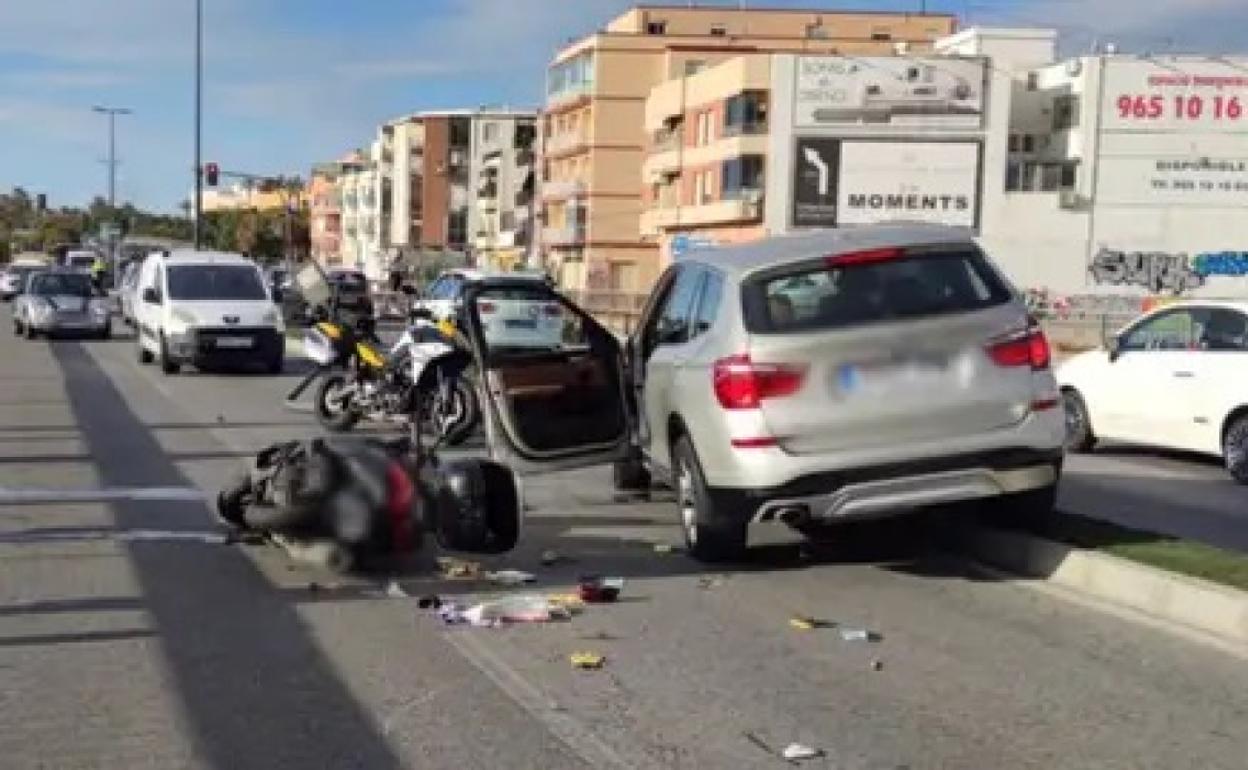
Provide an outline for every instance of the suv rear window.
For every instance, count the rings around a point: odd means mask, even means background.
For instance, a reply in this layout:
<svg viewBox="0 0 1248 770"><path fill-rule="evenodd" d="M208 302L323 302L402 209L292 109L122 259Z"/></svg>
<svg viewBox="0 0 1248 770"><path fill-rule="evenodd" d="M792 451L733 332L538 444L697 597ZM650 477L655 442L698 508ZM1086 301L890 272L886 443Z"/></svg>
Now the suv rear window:
<svg viewBox="0 0 1248 770"><path fill-rule="evenodd" d="M835 257L800 263L767 272L746 285L744 292L746 327L754 333L778 333L833 329L846 326L968 312L1003 304L1010 300L1010 290L976 247L907 250L894 255L876 252L874 258L855 261L852 257L838 265Z"/></svg>

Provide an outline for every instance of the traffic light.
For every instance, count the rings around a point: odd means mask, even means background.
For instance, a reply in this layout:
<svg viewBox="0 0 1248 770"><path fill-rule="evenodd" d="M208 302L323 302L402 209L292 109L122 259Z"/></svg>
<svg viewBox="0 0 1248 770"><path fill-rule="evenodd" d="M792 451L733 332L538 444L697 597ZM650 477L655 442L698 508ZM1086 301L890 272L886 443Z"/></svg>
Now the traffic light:
<svg viewBox="0 0 1248 770"><path fill-rule="evenodd" d="M219 167L217 163L210 162L206 164L204 168L205 176L205 183L209 186L215 187L218 183L219 175Z"/></svg>

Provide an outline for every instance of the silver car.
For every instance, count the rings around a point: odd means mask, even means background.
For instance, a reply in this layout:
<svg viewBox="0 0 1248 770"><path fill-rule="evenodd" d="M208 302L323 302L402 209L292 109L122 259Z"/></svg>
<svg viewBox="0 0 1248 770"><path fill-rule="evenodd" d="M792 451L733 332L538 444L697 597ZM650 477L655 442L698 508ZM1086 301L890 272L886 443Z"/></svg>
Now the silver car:
<svg viewBox="0 0 1248 770"><path fill-rule="evenodd" d="M1065 425L1047 343L1022 300L964 230L928 225L889 225L817 232L692 253L662 275L621 358L609 334L564 299L565 347L558 353L535 354L488 345L478 308L503 290L485 285L465 299L470 331L482 353L486 395L491 399L492 438L520 471L566 468L614 458L618 488L645 488L654 474L676 488L679 520L692 556L709 561L741 555L752 523L782 522L802 531L946 504L1000 497L1008 514L1052 509L1062 465Z"/></svg>
<svg viewBox="0 0 1248 770"><path fill-rule="evenodd" d="M83 334L106 339L111 336L111 322L107 298L99 295L93 286L90 274L61 269L33 273L28 280L25 290L16 300L13 317L14 333L33 340L38 334Z"/></svg>

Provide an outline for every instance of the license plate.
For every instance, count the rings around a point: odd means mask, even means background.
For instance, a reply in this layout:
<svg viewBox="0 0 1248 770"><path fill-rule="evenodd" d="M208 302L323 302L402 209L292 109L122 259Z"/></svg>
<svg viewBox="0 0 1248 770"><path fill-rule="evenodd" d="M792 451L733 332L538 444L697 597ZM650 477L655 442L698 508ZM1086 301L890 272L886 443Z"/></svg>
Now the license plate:
<svg viewBox="0 0 1248 770"><path fill-rule="evenodd" d="M248 348L252 347L252 339L247 337L221 337L216 339L216 346L219 348L227 348L231 349Z"/></svg>
<svg viewBox="0 0 1248 770"><path fill-rule="evenodd" d="M879 396L920 392L949 384L949 370L948 361L929 359L924 360L893 361L845 364L837 368L834 386L836 393L842 396Z"/></svg>
<svg viewBox="0 0 1248 770"><path fill-rule="evenodd" d="M507 320L505 323L505 327L509 329L513 329L536 330L536 321L532 320Z"/></svg>

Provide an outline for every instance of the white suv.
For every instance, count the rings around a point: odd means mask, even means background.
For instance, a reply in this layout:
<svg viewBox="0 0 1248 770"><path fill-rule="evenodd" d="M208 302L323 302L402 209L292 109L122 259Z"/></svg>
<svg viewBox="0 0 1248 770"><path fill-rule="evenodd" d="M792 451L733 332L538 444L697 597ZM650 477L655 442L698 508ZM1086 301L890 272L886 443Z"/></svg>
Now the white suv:
<svg viewBox="0 0 1248 770"><path fill-rule="evenodd" d="M137 355L142 364L158 359L165 374L175 374L184 363L199 367L255 363L274 374L282 372L284 357L284 327L280 312L267 289L259 266L238 254L186 250L151 254L140 268L133 311L137 330Z"/></svg>
<svg viewBox="0 0 1248 770"><path fill-rule="evenodd" d="M661 276L624 354L602 328L564 300L564 345L557 354L527 354L490 343L480 306L513 289L485 284L468 294L469 327L480 350L495 439L509 451L514 468L531 471L615 460L617 487L648 486L651 473L670 481L677 491L679 519L693 556L711 561L740 555L752 523L780 521L803 531L937 505L999 498L1004 515L1052 510L1062 466L1065 424L1047 342L1018 295L963 229L922 225L885 225L796 235L691 253Z"/></svg>

